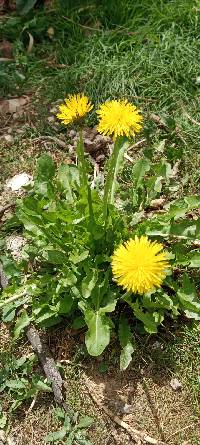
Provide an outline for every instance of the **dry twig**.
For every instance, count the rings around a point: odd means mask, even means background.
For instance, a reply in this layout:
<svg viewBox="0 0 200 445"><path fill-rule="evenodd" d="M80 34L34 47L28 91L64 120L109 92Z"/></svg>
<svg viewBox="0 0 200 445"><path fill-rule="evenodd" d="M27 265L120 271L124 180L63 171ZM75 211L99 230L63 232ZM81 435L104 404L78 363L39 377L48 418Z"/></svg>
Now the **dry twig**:
<svg viewBox="0 0 200 445"><path fill-rule="evenodd" d="M38 142L43 140L46 141L44 140L49 140L54 142L62 148L66 148L66 144L65 142L61 140L56 137L52 136L42 136L32 139L32 142Z"/></svg>
<svg viewBox="0 0 200 445"><path fill-rule="evenodd" d="M146 138L142 138L142 139L138 141L129 147L127 151L133 150L133 148L135 152L137 148L137 150L138 150L144 146L146 142Z"/></svg>
<svg viewBox="0 0 200 445"><path fill-rule="evenodd" d="M102 29L98 28L92 27L78 23L76 22L72 19L68 17L64 16L62 17L69 22L74 24L75 25L84 29L85 29L93 31L102 32Z"/></svg>
<svg viewBox="0 0 200 445"><path fill-rule="evenodd" d="M31 412L36 402L37 396L37 394L36 394L32 401L30 406L27 411L28 413Z"/></svg>
<svg viewBox="0 0 200 445"><path fill-rule="evenodd" d="M132 163L134 163L134 161L132 157L131 157L126 153L125 152L124 157L125 159Z"/></svg>
<svg viewBox="0 0 200 445"><path fill-rule="evenodd" d="M185 111L185 116L194 124L198 126L200 126L200 122L197 121L191 116L186 112Z"/></svg>
<svg viewBox="0 0 200 445"><path fill-rule="evenodd" d="M176 435L179 434L188 429L192 429L190 428L194 429L195 425L194 423L189 425L188 425L178 430L176 430L176 431L169 435L167 439L172 439L170 438Z"/></svg>

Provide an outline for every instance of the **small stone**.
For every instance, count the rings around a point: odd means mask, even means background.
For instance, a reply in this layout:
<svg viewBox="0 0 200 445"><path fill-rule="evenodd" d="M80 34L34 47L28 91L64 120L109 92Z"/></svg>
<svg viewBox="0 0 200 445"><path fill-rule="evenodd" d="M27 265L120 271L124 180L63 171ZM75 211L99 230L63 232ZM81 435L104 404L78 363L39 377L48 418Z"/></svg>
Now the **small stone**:
<svg viewBox="0 0 200 445"><path fill-rule="evenodd" d="M104 136L103 136L99 134L97 134L95 138L95 142L102 142L103 141L104 142L105 141Z"/></svg>
<svg viewBox="0 0 200 445"><path fill-rule="evenodd" d="M129 404L125 403L124 407L122 407L121 412L124 414L129 414L133 412L133 406Z"/></svg>
<svg viewBox="0 0 200 445"><path fill-rule="evenodd" d="M57 132L58 130L59 122L55 121L53 122L55 123L51 123L51 128Z"/></svg>
<svg viewBox="0 0 200 445"><path fill-rule="evenodd" d="M32 178L31 176L24 172L24 173L19 174L14 176L13 178L9 179L6 183L6 187L12 189L12 191L17 191L21 189L22 187L27 185L31 182Z"/></svg>
<svg viewBox="0 0 200 445"><path fill-rule="evenodd" d="M14 138L9 134L5 134L7 135L4 135L4 139L7 143L12 144L14 142Z"/></svg>
<svg viewBox="0 0 200 445"><path fill-rule="evenodd" d="M47 118L48 122L51 122L49 123L53 122L54 124L55 121L55 117L53 116L51 116Z"/></svg>
<svg viewBox="0 0 200 445"><path fill-rule="evenodd" d="M163 346L159 341L155 341L152 345L153 346L151 346L153 350L162 349L163 349Z"/></svg>
<svg viewBox="0 0 200 445"><path fill-rule="evenodd" d="M54 114L58 113L58 108L59 107L55 106L51 108L50 111L53 115Z"/></svg>
<svg viewBox="0 0 200 445"><path fill-rule="evenodd" d="M94 139L95 139L98 133L96 129L94 128L92 128L92 130L91 128L89 133L88 131L88 136L92 142Z"/></svg>
<svg viewBox="0 0 200 445"><path fill-rule="evenodd" d="M172 380L171 378L170 385L171 386L173 390L178 391L176 390L181 390L182 388L182 384L177 378L173 378Z"/></svg>
<svg viewBox="0 0 200 445"><path fill-rule="evenodd" d="M122 400L110 400L110 405L113 406L118 413L120 415L129 414L133 412L133 405L128 404L124 401Z"/></svg>
<svg viewBox="0 0 200 445"><path fill-rule="evenodd" d="M174 165L172 169L171 175L173 178L176 177L179 171L179 166L181 161L177 161Z"/></svg>
<svg viewBox="0 0 200 445"><path fill-rule="evenodd" d="M17 445L15 440L14 437L10 436L8 436L7 439L7 445Z"/></svg>
<svg viewBox="0 0 200 445"><path fill-rule="evenodd" d="M2 288L5 289L3 288L7 287L8 283L8 280L4 273L2 264L0 262L0 283ZM0 431L1 433L1 429Z"/></svg>
<svg viewBox="0 0 200 445"><path fill-rule="evenodd" d="M0 112L5 114L8 113L12 114L17 112L25 105L26 105L29 100L30 99L26 96L22 96L14 99L4 99L0 100Z"/></svg>
<svg viewBox="0 0 200 445"><path fill-rule="evenodd" d="M16 129L16 133L18 134L22 134L23 132L23 130L21 129Z"/></svg>
<svg viewBox="0 0 200 445"><path fill-rule="evenodd" d="M76 135L76 131L72 129L69 131L69 137L74 138Z"/></svg>
<svg viewBox="0 0 200 445"><path fill-rule="evenodd" d="M159 199L155 199L150 202L150 208L157 210L157 209L162 208L166 201L166 199L164 198L157 198Z"/></svg>
<svg viewBox="0 0 200 445"><path fill-rule="evenodd" d="M16 120L20 117L19 112L18 114L17 112L13 114L13 119Z"/></svg>

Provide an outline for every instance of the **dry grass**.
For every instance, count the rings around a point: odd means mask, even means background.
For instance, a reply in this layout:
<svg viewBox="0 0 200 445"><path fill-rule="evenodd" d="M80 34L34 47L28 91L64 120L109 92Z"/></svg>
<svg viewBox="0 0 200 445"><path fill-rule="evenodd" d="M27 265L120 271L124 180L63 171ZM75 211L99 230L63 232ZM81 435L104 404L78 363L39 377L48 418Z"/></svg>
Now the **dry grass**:
<svg viewBox="0 0 200 445"><path fill-rule="evenodd" d="M128 370L124 372L120 372L118 366L110 364L107 373L99 373L99 361L90 360L85 371L86 375L90 379L91 387L91 391L94 392L103 405L107 406L114 414L120 415L120 408L126 404L131 405L131 413L123 416L123 419L134 428L144 430L150 435L158 438L170 444L177 445L191 438L193 431L197 430L197 435L200 440L200 426L197 415L194 411L194 407L189 388L185 384L183 373L182 380L183 386L181 391L174 391L170 385L171 378L177 376L175 369L170 364L158 367L153 356L150 351L148 359L142 352L139 355L139 362L133 359L133 363Z"/></svg>

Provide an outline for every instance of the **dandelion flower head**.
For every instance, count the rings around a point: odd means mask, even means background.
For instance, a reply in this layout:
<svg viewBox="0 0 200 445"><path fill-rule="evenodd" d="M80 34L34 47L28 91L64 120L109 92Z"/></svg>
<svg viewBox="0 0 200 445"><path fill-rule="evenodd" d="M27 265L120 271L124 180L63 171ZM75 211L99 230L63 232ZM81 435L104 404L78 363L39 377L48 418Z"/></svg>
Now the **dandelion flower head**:
<svg viewBox="0 0 200 445"><path fill-rule="evenodd" d="M134 105L130 103L126 100L112 100L107 102L103 103L97 111L99 118L99 123L97 128L100 133L113 137L115 139L119 136L125 136L130 137L134 135L141 130L142 126L142 121L143 119L138 109Z"/></svg>
<svg viewBox="0 0 200 445"><path fill-rule="evenodd" d="M69 95L65 100L65 104L61 104L59 107L60 113L57 114L57 118L61 120L63 124L67 125L71 123L79 120L83 118L93 107L93 106L89 100L88 97L83 94L79 94L75 95Z"/></svg>
<svg viewBox="0 0 200 445"><path fill-rule="evenodd" d="M159 243L150 241L146 236L141 236L139 239L136 235L135 239L131 239L124 244L120 245L115 251L112 257L112 271L116 282L126 290L141 294L152 291L157 287L161 286L162 282L166 275L166 269L170 267L167 258L166 253L162 251L163 249L163 245Z"/></svg>

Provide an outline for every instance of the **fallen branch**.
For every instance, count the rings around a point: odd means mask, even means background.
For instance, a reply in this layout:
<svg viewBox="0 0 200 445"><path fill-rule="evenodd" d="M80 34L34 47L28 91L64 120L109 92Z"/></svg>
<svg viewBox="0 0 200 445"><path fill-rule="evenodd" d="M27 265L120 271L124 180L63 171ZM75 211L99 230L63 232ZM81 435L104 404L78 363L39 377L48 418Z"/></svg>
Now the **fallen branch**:
<svg viewBox="0 0 200 445"><path fill-rule="evenodd" d="M57 370L55 362L46 344L41 340L38 332L33 324L27 328L26 333L28 339L31 344L33 349L37 355L41 364L45 374L48 379L52 384L52 387L54 395L55 401L59 404L68 412L69 409L63 398L62 390L63 388L63 381L59 371Z"/></svg>
<svg viewBox="0 0 200 445"><path fill-rule="evenodd" d="M101 409L119 426L126 430L132 438L138 445L142 443L146 444L155 445L166 445L165 443L159 440L155 439L148 435L144 432L133 428L124 421L122 420L108 409L106 406L102 405L93 392L91 392L91 389L89 385L88 380L86 376L84 376L84 382L88 390L89 394L93 400L98 406Z"/></svg>

